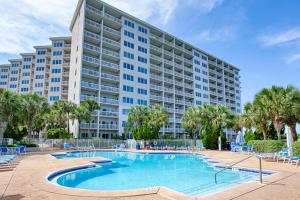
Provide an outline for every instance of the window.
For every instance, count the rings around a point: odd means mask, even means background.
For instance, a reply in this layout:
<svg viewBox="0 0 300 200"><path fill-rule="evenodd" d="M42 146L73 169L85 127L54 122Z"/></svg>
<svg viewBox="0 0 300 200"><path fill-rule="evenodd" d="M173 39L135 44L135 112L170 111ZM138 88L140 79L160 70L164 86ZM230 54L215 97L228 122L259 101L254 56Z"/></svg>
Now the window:
<svg viewBox="0 0 300 200"><path fill-rule="evenodd" d="M53 56L58 56L62 55L62 51L53 51Z"/></svg>
<svg viewBox="0 0 300 200"><path fill-rule="evenodd" d="M60 82L60 78L51 78L51 82Z"/></svg>
<svg viewBox="0 0 300 200"><path fill-rule="evenodd" d="M53 60L52 63L53 64L55 65L63 63L60 61L62 60Z"/></svg>
<svg viewBox="0 0 300 200"><path fill-rule="evenodd" d="M147 95L147 90L140 88L138 88L138 94Z"/></svg>
<svg viewBox="0 0 300 200"><path fill-rule="evenodd" d="M39 58L38 60L37 58L37 63L45 63L45 59L43 58Z"/></svg>
<svg viewBox="0 0 300 200"><path fill-rule="evenodd" d="M8 75L1 75L0 78L5 79L9 78L8 77Z"/></svg>
<svg viewBox="0 0 300 200"><path fill-rule="evenodd" d="M138 61L143 63L147 64L147 58L146 58L139 56L138 57Z"/></svg>
<svg viewBox="0 0 300 200"><path fill-rule="evenodd" d="M28 92L29 90L29 88L21 88L21 92Z"/></svg>
<svg viewBox="0 0 300 200"><path fill-rule="evenodd" d="M202 55L202 59L206 61L207 61L207 57Z"/></svg>
<svg viewBox="0 0 300 200"><path fill-rule="evenodd" d="M208 83L208 80L203 78L203 82L206 83Z"/></svg>
<svg viewBox="0 0 300 200"><path fill-rule="evenodd" d="M201 85L197 84L195 84L195 88L200 89L201 89Z"/></svg>
<svg viewBox="0 0 300 200"><path fill-rule="evenodd" d="M31 67L31 65L23 65L23 69L30 69Z"/></svg>
<svg viewBox="0 0 300 200"><path fill-rule="evenodd" d="M138 78L138 82L143 84L147 84L147 79L146 79L139 77Z"/></svg>
<svg viewBox="0 0 300 200"><path fill-rule="evenodd" d="M124 115L128 115L129 113L129 109L122 109L122 114Z"/></svg>
<svg viewBox="0 0 300 200"><path fill-rule="evenodd" d="M50 87L50 91L55 92L56 92L60 91L60 87Z"/></svg>
<svg viewBox="0 0 300 200"><path fill-rule="evenodd" d="M206 71L202 71L203 76L204 75L208 75L208 72Z"/></svg>
<svg viewBox="0 0 300 200"><path fill-rule="evenodd" d="M123 68L131 70L134 70L134 65L132 64L127 63L123 63Z"/></svg>
<svg viewBox="0 0 300 200"><path fill-rule="evenodd" d="M134 77L131 75L127 74L123 74L123 79L125 80L134 81Z"/></svg>
<svg viewBox="0 0 300 200"><path fill-rule="evenodd" d="M134 39L134 33L130 32L131 31L124 30L124 35L130 38Z"/></svg>
<svg viewBox="0 0 300 200"><path fill-rule="evenodd" d="M138 41L142 42L143 43L147 44L147 39L143 37L139 36L138 37Z"/></svg>
<svg viewBox="0 0 300 200"><path fill-rule="evenodd" d="M200 65L200 61L196 60L194 60L194 63L198 65Z"/></svg>
<svg viewBox="0 0 300 200"><path fill-rule="evenodd" d="M37 55L45 55L46 54L46 50L38 50L37 53Z"/></svg>
<svg viewBox="0 0 300 200"><path fill-rule="evenodd" d="M7 85L7 82L0 82L0 85Z"/></svg>
<svg viewBox="0 0 300 200"><path fill-rule="evenodd" d="M10 84L10 88L17 88L17 85L15 84L11 85Z"/></svg>
<svg viewBox="0 0 300 200"><path fill-rule="evenodd" d="M43 96L43 93L40 91L36 91L35 93L40 96Z"/></svg>
<svg viewBox="0 0 300 200"><path fill-rule="evenodd" d="M23 74L21 75L26 76L30 76L30 72L23 72Z"/></svg>
<svg viewBox="0 0 300 200"><path fill-rule="evenodd" d="M13 70L12 72L11 70L11 74L18 74L18 70Z"/></svg>
<svg viewBox="0 0 300 200"><path fill-rule="evenodd" d="M39 67L36 67L36 71L44 71L45 68L41 66L37 66Z"/></svg>
<svg viewBox="0 0 300 200"><path fill-rule="evenodd" d="M129 48L134 49L134 44L130 42L124 40L124 46L128 47Z"/></svg>
<svg viewBox="0 0 300 200"><path fill-rule="evenodd" d="M194 52L194 56L195 56L200 58L200 54L198 52Z"/></svg>
<svg viewBox="0 0 300 200"><path fill-rule="evenodd" d="M53 68L51 72L53 73L57 73L55 74L60 73L61 73L61 69L59 68Z"/></svg>
<svg viewBox="0 0 300 200"><path fill-rule="evenodd" d="M203 94L203 98L204 98L208 99L208 95L207 94Z"/></svg>
<svg viewBox="0 0 300 200"><path fill-rule="evenodd" d="M200 81L201 81L201 77L197 76L195 76L195 80Z"/></svg>
<svg viewBox="0 0 300 200"><path fill-rule="evenodd" d="M133 98L127 97L123 97L123 103L133 104Z"/></svg>
<svg viewBox="0 0 300 200"><path fill-rule="evenodd" d="M134 54L124 51L124 57L131 59L134 59Z"/></svg>
<svg viewBox="0 0 300 200"><path fill-rule="evenodd" d="M147 69L143 67L138 66L140 67L138 67L138 72L142 73L147 74Z"/></svg>
<svg viewBox="0 0 300 200"><path fill-rule="evenodd" d="M122 127L126 127L127 125L127 121L122 121Z"/></svg>
<svg viewBox="0 0 300 200"><path fill-rule="evenodd" d="M134 28L134 23L130 21L125 19L125 21L124 21L126 26L133 28Z"/></svg>
<svg viewBox="0 0 300 200"><path fill-rule="evenodd" d="M59 100L59 96L50 96L50 101L58 101Z"/></svg>
<svg viewBox="0 0 300 200"><path fill-rule="evenodd" d="M32 60L32 58L30 57L24 57L23 60L25 62L31 62Z"/></svg>
<svg viewBox="0 0 300 200"><path fill-rule="evenodd" d="M141 26L138 26L138 31L139 31L146 34L148 33L148 30L145 28Z"/></svg>
<svg viewBox="0 0 300 200"><path fill-rule="evenodd" d="M203 86L203 90L206 91L208 91L208 87L207 86Z"/></svg>
<svg viewBox="0 0 300 200"><path fill-rule="evenodd" d="M53 47L62 47L63 46L63 42L54 42L53 45Z"/></svg>
<svg viewBox="0 0 300 200"><path fill-rule="evenodd" d="M43 79L44 77L44 75L36 75L36 77L34 78L39 79Z"/></svg>
<svg viewBox="0 0 300 200"><path fill-rule="evenodd" d="M138 46L138 51L142 52L143 53L147 54L147 48L143 48L145 47Z"/></svg>
<svg viewBox="0 0 300 200"><path fill-rule="evenodd" d="M195 67L195 72L200 73L201 72L200 68Z"/></svg>
<svg viewBox="0 0 300 200"><path fill-rule="evenodd" d="M207 64L206 63L202 63L202 67L207 68Z"/></svg>
<svg viewBox="0 0 300 200"><path fill-rule="evenodd" d="M134 88L132 86L124 85L123 86L123 91L128 92L134 92Z"/></svg>
<svg viewBox="0 0 300 200"><path fill-rule="evenodd" d="M18 67L20 65L18 63L14 63L13 65L12 63L12 67Z"/></svg>
<svg viewBox="0 0 300 200"><path fill-rule="evenodd" d="M200 94L202 93L197 92L196 91L196 96L199 97L203 96Z"/></svg>
<svg viewBox="0 0 300 200"><path fill-rule="evenodd" d="M17 81L17 77L12 77L11 79L10 77L10 81Z"/></svg>
<svg viewBox="0 0 300 200"><path fill-rule="evenodd" d="M202 105L202 102L197 100L196 101L196 105Z"/></svg>
<svg viewBox="0 0 300 200"><path fill-rule="evenodd" d="M138 99L137 103L138 101L138 105L142 105L147 106L147 100L139 99Z"/></svg>
<svg viewBox="0 0 300 200"><path fill-rule="evenodd" d="M35 83L35 87L43 87L43 83Z"/></svg>
<svg viewBox="0 0 300 200"><path fill-rule="evenodd" d="M1 72L8 72L8 69L1 69Z"/></svg>

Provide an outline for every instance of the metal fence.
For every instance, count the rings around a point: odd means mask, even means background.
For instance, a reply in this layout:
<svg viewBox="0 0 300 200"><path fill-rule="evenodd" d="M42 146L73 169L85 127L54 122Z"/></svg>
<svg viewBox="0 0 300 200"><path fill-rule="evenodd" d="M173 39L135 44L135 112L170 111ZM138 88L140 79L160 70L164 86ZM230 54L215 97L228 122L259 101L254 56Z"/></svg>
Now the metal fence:
<svg viewBox="0 0 300 200"><path fill-rule="evenodd" d="M37 147L26 147L27 151L51 151L64 149L64 143L67 143L71 147L75 149L93 148L94 149L112 149L117 147L121 144L124 144L125 148L131 149L135 149L138 143L141 149L148 149L151 147L161 147L159 148L168 147L184 147L191 148L195 147L199 143L202 141L197 140L195 145L195 141L190 139L162 140L164 139L154 140L117 140L99 139L95 138L93 139L25 139L20 142L22 143L31 144L35 144ZM0 145L12 145L15 141L6 138L4 139L0 139Z"/></svg>

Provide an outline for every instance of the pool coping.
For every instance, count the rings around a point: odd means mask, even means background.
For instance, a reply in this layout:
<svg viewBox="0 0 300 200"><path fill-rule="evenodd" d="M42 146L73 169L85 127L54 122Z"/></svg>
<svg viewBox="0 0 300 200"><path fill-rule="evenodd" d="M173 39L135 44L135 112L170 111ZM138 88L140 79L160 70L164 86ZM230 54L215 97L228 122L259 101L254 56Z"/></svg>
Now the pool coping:
<svg viewBox="0 0 300 200"><path fill-rule="evenodd" d="M47 178L57 172L62 172L62 174L56 176L59 177L63 175L63 174L70 173L76 170L80 170L85 168L93 167L97 167L95 163L111 162L112 160L105 158L99 157L101 160L92 161L96 158L92 158L94 159L86 162L92 163L88 165L82 165L69 168L60 169L50 173L46 176L47 182L54 186L63 188L69 192L73 193L74 192L79 196L84 196L86 195L78 195L78 191L81 193L84 192L93 193L97 193L97 197L121 197L136 196L154 194L159 194L166 197L173 199L194 199L203 198L214 195L219 194L240 186L253 183L258 183L258 180L252 180L242 183L235 185L233 185L228 188L224 188L214 193L209 193L205 195L199 196L190 196L186 194L171 189L164 186L160 186L149 188L138 189L126 190L115 190L111 191L107 190L92 190L76 188L65 187L54 183ZM242 171L246 171L254 173L258 173L260 171L256 168L250 168L238 166L227 168L230 167L226 164L224 164L216 159L211 158L205 155L203 151L199 152L181 151L182 152L174 151L159 150L153 151L144 151L122 150L117 150L101 149L95 151L105 151L128 152L144 154L193 154L202 156L203 159L206 160L205 162L211 163L211 167L225 168L232 169L236 169ZM264 175L265 174L269 176L264 176L264 180L265 179L278 173L277 171L269 170L263 170ZM50 154L50 156L56 160L65 160L63 159L57 159L54 155L64 155L71 152L79 152L77 151L68 151L68 152L56 154ZM66 158L69 159L79 159L77 158Z"/></svg>

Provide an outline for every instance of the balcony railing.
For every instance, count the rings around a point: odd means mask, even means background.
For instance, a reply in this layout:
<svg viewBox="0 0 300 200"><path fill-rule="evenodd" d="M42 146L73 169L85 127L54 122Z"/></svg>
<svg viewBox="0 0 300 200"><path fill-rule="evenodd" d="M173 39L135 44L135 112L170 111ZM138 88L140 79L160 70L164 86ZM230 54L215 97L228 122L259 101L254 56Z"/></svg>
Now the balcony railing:
<svg viewBox="0 0 300 200"><path fill-rule="evenodd" d="M86 7L86 9L90 11L99 16L103 16L103 12L100 10L87 4Z"/></svg>
<svg viewBox="0 0 300 200"><path fill-rule="evenodd" d="M102 85L101 87L101 91L105 91L117 93L119 92L119 88L110 86Z"/></svg>
<svg viewBox="0 0 300 200"><path fill-rule="evenodd" d="M152 54L151 53L150 58L157 61L162 62L162 58L154 55Z"/></svg>
<svg viewBox="0 0 300 200"><path fill-rule="evenodd" d="M94 27L100 29L101 28L101 24L87 18L86 17L85 22L86 24Z"/></svg>
<svg viewBox="0 0 300 200"><path fill-rule="evenodd" d="M113 117L118 117L118 112L116 111L100 111L100 115L102 116Z"/></svg>
<svg viewBox="0 0 300 200"><path fill-rule="evenodd" d="M122 22L119 18L113 16L107 13L104 14L104 15L106 18L119 24L123 23Z"/></svg>
<svg viewBox="0 0 300 200"><path fill-rule="evenodd" d="M101 73L101 77L105 79L107 79L115 81L119 81L119 76L117 76L105 73Z"/></svg>
<svg viewBox="0 0 300 200"><path fill-rule="evenodd" d="M111 33L117 36L121 36L121 35L120 31L118 31L109 27L105 26L103 26L103 30L107 32Z"/></svg>
<svg viewBox="0 0 300 200"><path fill-rule="evenodd" d="M150 66L153 70L154 69L158 71L161 71L162 73L163 69L163 68L159 66L152 64L150 64Z"/></svg>
<svg viewBox="0 0 300 200"><path fill-rule="evenodd" d="M99 59L88 56L83 55L82 60L87 62L90 63L99 65L100 64L100 60Z"/></svg>
<svg viewBox="0 0 300 200"><path fill-rule="evenodd" d="M99 124L99 129L114 130L118 130L118 125L112 124Z"/></svg>
<svg viewBox="0 0 300 200"><path fill-rule="evenodd" d="M119 70L119 65L117 64L105 61L102 61L102 66L103 66L114 69Z"/></svg>
<svg viewBox="0 0 300 200"><path fill-rule="evenodd" d="M150 78L162 81L163 79L163 77L157 75L151 74L150 73Z"/></svg>
<svg viewBox="0 0 300 200"><path fill-rule="evenodd" d="M90 88L93 89L97 89L98 91L99 85L94 83L83 81L81 81L81 87L89 88L90 90Z"/></svg>
<svg viewBox="0 0 300 200"><path fill-rule="evenodd" d="M156 85L152 84L150 84L150 87L151 89L155 89L161 91L163 90L163 87L161 86Z"/></svg>
<svg viewBox="0 0 300 200"><path fill-rule="evenodd" d="M110 104L117 105L119 104L119 100L117 99L110 98L106 98L102 97L101 99L100 97L100 103L106 104Z"/></svg>
<svg viewBox="0 0 300 200"><path fill-rule="evenodd" d="M163 38L160 37L151 33L150 36L150 37L154 38L159 41L162 42L163 42Z"/></svg>
<svg viewBox="0 0 300 200"><path fill-rule="evenodd" d="M82 68L82 73L86 75L94 76L95 77L99 77L99 72L92 70L84 68Z"/></svg>
<svg viewBox="0 0 300 200"><path fill-rule="evenodd" d="M118 58L120 57L119 53L105 49L102 50L103 54L113 57Z"/></svg>
<svg viewBox="0 0 300 200"><path fill-rule="evenodd" d="M81 96L80 94L80 99L82 100L89 99L93 99L97 101L99 101L96 99L99 99L95 96L94 96L82 94Z"/></svg>
<svg viewBox="0 0 300 200"><path fill-rule="evenodd" d="M100 41L101 39L102 38L98 35L91 32L85 30L84 35L87 37Z"/></svg>

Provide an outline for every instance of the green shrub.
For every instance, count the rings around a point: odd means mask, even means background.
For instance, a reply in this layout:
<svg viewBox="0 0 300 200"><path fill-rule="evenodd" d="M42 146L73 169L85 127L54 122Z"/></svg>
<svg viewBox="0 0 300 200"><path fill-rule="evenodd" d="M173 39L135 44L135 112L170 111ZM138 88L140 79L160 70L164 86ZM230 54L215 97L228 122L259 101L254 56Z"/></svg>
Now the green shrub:
<svg viewBox="0 0 300 200"><path fill-rule="evenodd" d="M218 137L221 136L222 146L222 148L225 148L226 146L226 133L225 133L221 131L221 132L217 129L211 128L213 129L203 130L203 137L202 141L205 148L206 147L208 149L218 149Z"/></svg>
<svg viewBox="0 0 300 200"><path fill-rule="evenodd" d="M68 139L72 137L72 134L71 134L63 129L57 128L53 128L48 130L47 138L50 139Z"/></svg>
<svg viewBox="0 0 300 200"><path fill-rule="evenodd" d="M252 140L248 142L248 145L253 145L253 150L254 152L263 153L274 153L279 151L283 149L286 145L287 144L283 141L273 140Z"/></svg>
<svg viewBox="0 0 300 200"><path fill-rule="evenodd" d="M298 139L298 141L293 143L292 150L293 148L293 154L296 156L300 156L300 142Z"/></svg>
<svg viewBox="0 0 300 200"><path fill-rule="evenodd" d="M257 139L256 138L255 133L253 131L249 130L248 129L245 133L244 137L245 141L245 142L247 145L249 141Z"/></svg>
<svg viewBox="0 0 300 200"><path fill-rule="evenodd" d="M17 141L19 141L23 139L27 134L27 128L25 127L20 126L18 127L13 127L10 125L8 125L4 133L4 138L11 138Z"/></svg>

